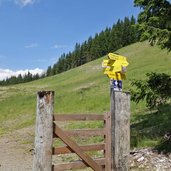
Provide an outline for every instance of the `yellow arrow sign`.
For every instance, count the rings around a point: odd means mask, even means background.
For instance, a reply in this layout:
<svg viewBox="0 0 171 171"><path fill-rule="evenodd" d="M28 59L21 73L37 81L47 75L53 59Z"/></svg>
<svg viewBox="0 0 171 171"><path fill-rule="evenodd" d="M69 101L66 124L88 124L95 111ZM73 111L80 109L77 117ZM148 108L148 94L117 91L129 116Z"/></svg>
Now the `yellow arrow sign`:
<svg viewBox="0 0 171 171"><path fill-rule="evenodd" d="M104 68L104 74L106 74L109 78L113 78L115 80L119 80L126 79L126 77L124 73L126 72L126 67L127 67L129 63L127 62L126 57L119 55L111 53L109 53L108 56L109 59L104 59L102 63L102 67Z"/></svg>

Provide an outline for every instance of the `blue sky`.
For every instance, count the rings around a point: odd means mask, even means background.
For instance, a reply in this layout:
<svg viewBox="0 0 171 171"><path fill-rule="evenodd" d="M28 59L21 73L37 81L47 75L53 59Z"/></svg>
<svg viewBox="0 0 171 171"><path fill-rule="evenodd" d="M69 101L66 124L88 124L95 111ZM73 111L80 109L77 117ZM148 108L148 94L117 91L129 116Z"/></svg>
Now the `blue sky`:
<svg viewBox="0 0 171 171"><path fill-rule="evenodd" d="M48 66L55 63L62 53L72 51L76 42L81 43L89 38L89 36L93 36L97 33L101 31L106 27L111 27L118 19L122 19L126 16L133 16L137 17L139 10L138 8L134 7L133 0L62 0L0 0L0 80L4 72L10 71L11 73L28 69L32 69L33 70L37 68L46 70Z"/></svg>

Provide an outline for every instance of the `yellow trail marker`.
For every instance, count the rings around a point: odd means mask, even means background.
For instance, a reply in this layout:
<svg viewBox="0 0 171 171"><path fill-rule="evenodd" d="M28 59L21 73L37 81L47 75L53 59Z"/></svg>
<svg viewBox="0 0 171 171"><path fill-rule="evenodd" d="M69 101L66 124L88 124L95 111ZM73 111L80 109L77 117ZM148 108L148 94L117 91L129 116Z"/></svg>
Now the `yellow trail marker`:
<svg viewBox="0 0 171 171"><path fill-rule="evenodd" d="M102 67L104 68L103 70L104 74L105 74L110 78L116 80L121 80L126 79L125 73L126 71L126 67L127 67L129 63L127 61L126 57L119 55L111 53L108 54L108 59L104 59L102 63Z"/></svg>

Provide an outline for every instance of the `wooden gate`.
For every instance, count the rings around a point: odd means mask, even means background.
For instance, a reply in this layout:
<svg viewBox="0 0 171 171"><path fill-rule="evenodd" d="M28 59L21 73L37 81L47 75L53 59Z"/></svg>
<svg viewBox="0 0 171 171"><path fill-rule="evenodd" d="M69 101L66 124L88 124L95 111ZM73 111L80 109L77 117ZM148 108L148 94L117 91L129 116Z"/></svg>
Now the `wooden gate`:
<svg viewBox="0 0 171 171"><path fill-rule="evenodd" d="M106 115L99 115L93 114L89 115L85 114L75 115L72 114L68 115L54 115L54 127L53 131L54 133L54 137L61 139L66 145L66 146L61 147L53 148L53 155L56 155L70 153L76 153L82 160L71 162L70 163L54 165L52 170L55 171L60 171L76 169L82 169L88 167L89 167L96 171L104 171L102 170L110 171L111 169L111 163L110 159L111 159L110 153L111 155L111 150L110 143L109 143L111 138L110 134L111 130L110 123L111 118L109 113L104 114ZM89 121L99 121L103 122L103 128L95 129L87 129L67 130L63 130L58 126L57 121ZM71 138L74 137L90 137L93 136L100 136L104 137L102 143L96 144L88 144L80 146ZM93 158L89 155L86 153L90 151L100 151L103 153L103 157L99 158Z"/></svg>
<svg viewBox="0 0 171 171"><path fill-rule="evenodd" d="M111 104L110 111L104 115L87 114L71 115L54 115L54 91L48 91L38 92L37 99L37 112L36 117L35 140L35 152L33 162L33 171L60 171L80 169L88 167L92 168L95 171L128 171L129 167L128 162L129 164L130 128L130 97L129 93L115 92L112 89L110 94L111 98ZM84 121L100 121L104 124L101 128L95 129L90 129L66 130L60 128L58 122L65 122L76 121L77 122ZM67 154L69 153L74 153L79 156L80 160L63 164L60 164L58 161L56 165L52 165L52 156L59 155ZM101 136L103 140L101 143L96 144L92 144L80 145L74 141L74 137L88 137L90 136ZM101 151L103 155L99 158L93 158L89 155L88 151ZM56 137L64 142L65 146L53 147L53 142Z"/></svg>

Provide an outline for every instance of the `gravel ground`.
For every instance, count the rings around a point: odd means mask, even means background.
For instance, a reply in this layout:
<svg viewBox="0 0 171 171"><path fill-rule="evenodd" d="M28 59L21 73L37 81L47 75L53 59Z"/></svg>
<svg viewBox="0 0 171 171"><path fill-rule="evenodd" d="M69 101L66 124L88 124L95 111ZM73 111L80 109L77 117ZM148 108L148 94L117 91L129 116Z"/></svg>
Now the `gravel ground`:
<svg viewBox="0 0 171 171"><path fill-rule="evenodd" d="M157 151L150 148L145 148L143 149L137 149L131 152L130 155L130 163L131 171L138 171L136 170L145 171L171 171L171 154L158 154L158 152Z"/></svg>

